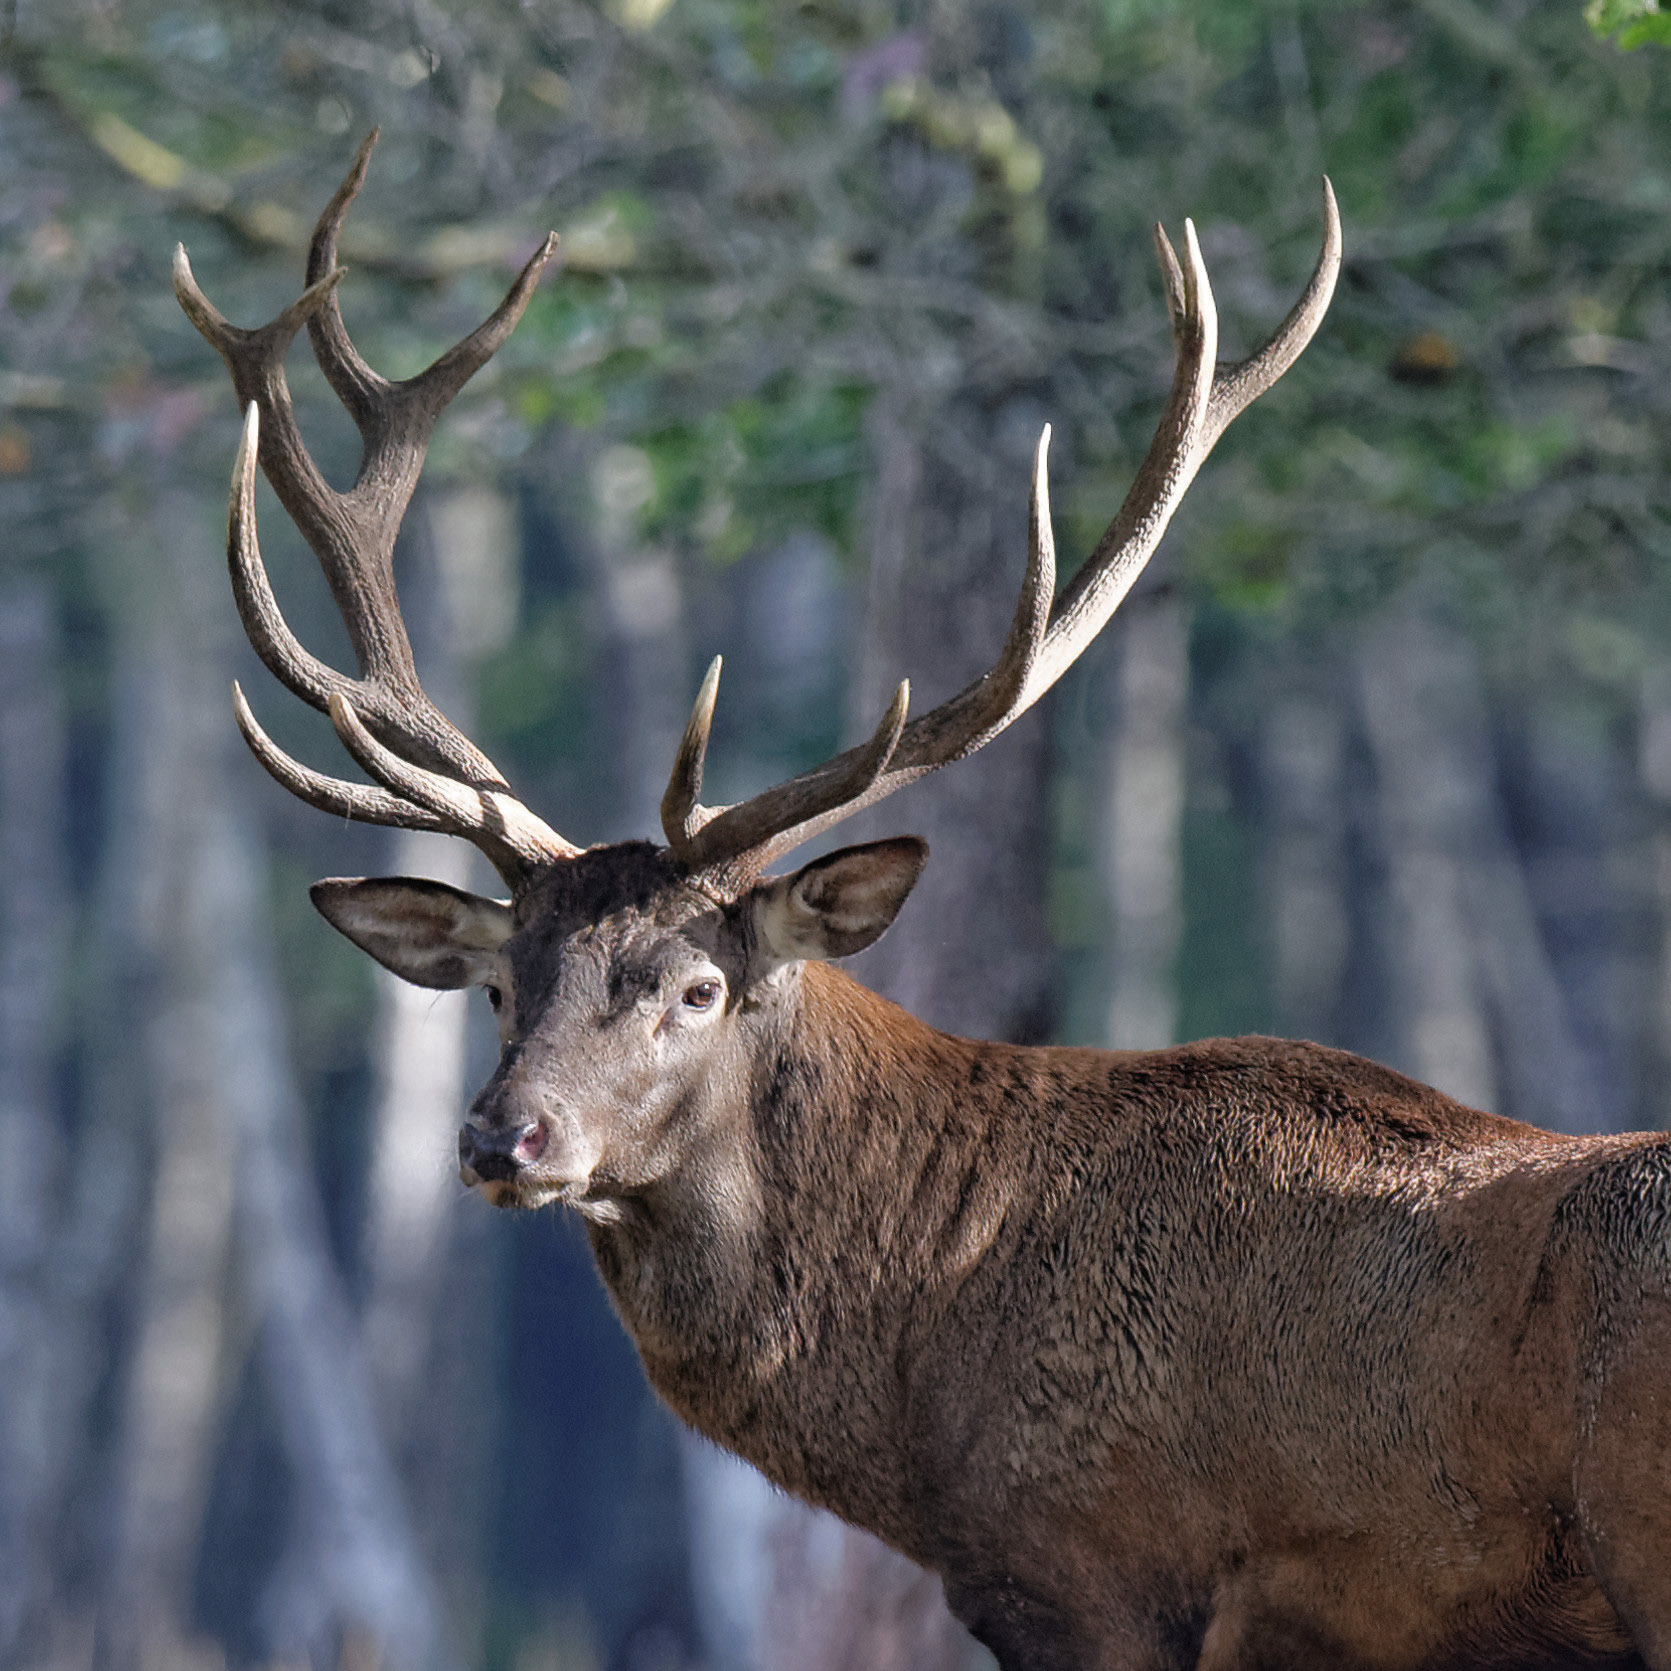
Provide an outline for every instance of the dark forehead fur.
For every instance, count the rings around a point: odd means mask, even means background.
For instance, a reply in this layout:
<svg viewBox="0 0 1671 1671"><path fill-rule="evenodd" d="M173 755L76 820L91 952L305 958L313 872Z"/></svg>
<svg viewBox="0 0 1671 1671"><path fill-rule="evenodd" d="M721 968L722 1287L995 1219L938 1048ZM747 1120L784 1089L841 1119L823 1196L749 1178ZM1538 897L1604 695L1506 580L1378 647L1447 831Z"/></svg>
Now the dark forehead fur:
<svg viewBox="0 0 1671 1671"><path fill-rule="evenodd" d="M564 932L626 912L644 913L662 926L671 927L714 906L689 883L666 849L642 840L592 848L541 873L518 893L513 903L519 931L541 922Z"/></svg>
<svg viewBox="0 0 1671 1671"><path fill-rule="evenodd" d="M644 930L667 931L701 925L700 939L717 944L726 926L739 916L735 907L722 906L695 887L665 849L649 842L633 841L590 849L536 877L513 901L521 956L538 961L544 949L554 947L585 928L612 923L619 933L621 946L640 941Z"/></svg>

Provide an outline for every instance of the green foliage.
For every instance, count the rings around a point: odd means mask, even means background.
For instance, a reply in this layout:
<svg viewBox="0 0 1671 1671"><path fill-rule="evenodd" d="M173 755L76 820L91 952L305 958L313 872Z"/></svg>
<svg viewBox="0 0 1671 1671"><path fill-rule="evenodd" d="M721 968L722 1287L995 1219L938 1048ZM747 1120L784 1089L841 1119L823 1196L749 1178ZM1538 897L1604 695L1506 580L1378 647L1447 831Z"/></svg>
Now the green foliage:
<svg viewBox="0 0 1671 1671"><path fill-rule="evenodd" d="M1671 15L1662 14L1657 0L1590 0L1583 10L1585 19L1598 36L1604 39L1615 36L1617 46L1628 51L1645 44L1671 45Z"/></svg>
<svg viewBox="0 0 1671 1671"><path fill-rule="evenodd" d="M687 531L713 561L729 563L800 528L819 531L839 548L852 549L854 496L865 466L860 438L865 392L852 386L816 386L786 372L758 392L685 424L654 431L643 439L654 464L657 492L642 523L647 534L664 537Z"/></svg>

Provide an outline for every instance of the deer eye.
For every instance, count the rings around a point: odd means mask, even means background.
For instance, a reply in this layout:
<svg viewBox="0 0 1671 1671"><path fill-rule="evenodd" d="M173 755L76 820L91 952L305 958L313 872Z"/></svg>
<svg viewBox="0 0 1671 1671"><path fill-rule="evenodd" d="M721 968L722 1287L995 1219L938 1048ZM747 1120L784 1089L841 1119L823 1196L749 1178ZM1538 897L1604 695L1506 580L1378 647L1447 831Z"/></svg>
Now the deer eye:
<svg viewBox="0 0 1671 1671"><path fill-rule="evenodd" d="M492 1010L496 1013L501 1010L503 1003L503 994L497 986L488 983L485 989Z"/></svg>
<svg viewBox="0 0 1671 1671"><path fill-rule="evenodd" d="M710 1009L720 996L721 986L719 981L712 979L706 979L695 982L684 991L681 1002L688 1008L700 1011Z"/></svg>

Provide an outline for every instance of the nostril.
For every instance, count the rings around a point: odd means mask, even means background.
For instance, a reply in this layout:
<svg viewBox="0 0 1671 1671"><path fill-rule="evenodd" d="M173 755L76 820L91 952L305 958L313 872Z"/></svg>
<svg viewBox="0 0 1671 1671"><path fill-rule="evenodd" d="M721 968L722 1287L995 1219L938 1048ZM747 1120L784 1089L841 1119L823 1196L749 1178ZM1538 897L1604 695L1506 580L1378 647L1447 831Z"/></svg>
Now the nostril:
<svg viewBox="0 0 1671 1671"><path fill-rule="evenodd" d="M544 1123L535 1119L519 1129L482 1126L473 1122L466 1123L459 1133L458 1148L460 1164L478 1180L488 1182L513 1180L521 1170L537 1161L546 1149L548 1134Z"/></svg>
<svg viewBox="0 0 1671 1671"><path fill-rule="evenodd" d="M509 1155L493 1153L478 1156L473 1165L473 1170L479 1179L485 1182L509 1182L515 1179L520 1169L520 1164Z"/></svg>

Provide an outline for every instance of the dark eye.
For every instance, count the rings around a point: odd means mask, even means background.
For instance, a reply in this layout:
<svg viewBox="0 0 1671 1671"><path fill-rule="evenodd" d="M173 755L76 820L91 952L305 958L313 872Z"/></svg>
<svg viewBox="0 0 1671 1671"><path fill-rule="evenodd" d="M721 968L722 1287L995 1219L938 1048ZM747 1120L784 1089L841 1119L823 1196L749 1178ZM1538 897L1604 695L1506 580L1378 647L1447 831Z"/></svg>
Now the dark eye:
<svg viewBox="0 0 1671 1671"><path fill-rule="evenodd" d="M497 986L489 984L485 988L489 1003L494 1012L498 1013L502 1009L503 999L502 992Z"/></svg>
<svg viewBox="0 0 1671 1671"><path fill-rule="evenodd" d="M712 1007L719 997L722 985L716 980L709 979L696 982L685 990L681 1001L686 1007L696 1010L706 1010Z"/></svg>

